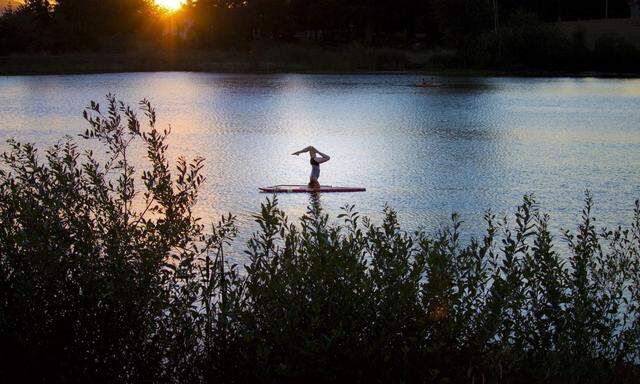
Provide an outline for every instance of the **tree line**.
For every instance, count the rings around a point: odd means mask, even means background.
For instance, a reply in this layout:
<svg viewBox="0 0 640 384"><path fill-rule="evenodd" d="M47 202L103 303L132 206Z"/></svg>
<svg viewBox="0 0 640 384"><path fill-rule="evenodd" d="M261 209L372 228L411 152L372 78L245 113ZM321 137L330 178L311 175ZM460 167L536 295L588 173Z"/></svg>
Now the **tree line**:
<svg viewBox="0 0 640 384"><path fill-rule="evenodd" d="M158 40L166 23L188 19L190 33L186 43L199 48L240 48L256 40L297 41L304 37L315 43L332 45L354 43L376 46L405 46L416 43L421 47L444 46L458 47L481 32L494 30L510 23L518 15L527 14L531 23L615 17L627 17L629 13L628 0L367 0L188 0L179 13L168 15L151 0L26 0L22 5L5 11L0 18L0 54L20 52L57 52L125 49L133 42Z"/></svg>

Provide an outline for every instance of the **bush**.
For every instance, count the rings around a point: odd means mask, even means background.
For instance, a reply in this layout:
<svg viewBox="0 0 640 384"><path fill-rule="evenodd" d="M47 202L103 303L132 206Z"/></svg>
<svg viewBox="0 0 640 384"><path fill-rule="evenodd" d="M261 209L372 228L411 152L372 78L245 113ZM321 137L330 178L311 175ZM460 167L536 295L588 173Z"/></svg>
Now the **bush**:
<svg viewBox="0 0 640 384"><path fill-rule="evenodd" d="M542 23L534 15L518 12L510 18L505 26L499 29L498 33L486 31L471 40L473 44L466 47L465 51L469 61L478 65L486 67L515 70L532 69L555 70L575 70L577 66L584 64L577 61L572 51L570 41L553 27Z"/></svg>
<svg viewBox="0 0 640 384"><path fill-rule="evenodd" d="M81 136L103 143L108 159L99 163L90 151L81 155L72 140L49 148L42 163L34 146L10 141L0 176L0 374L3 381L19 373L23 381L58 382L280 382L284 381L427 382L636 382L640 377L640 202L636 202L632 227L596 232L591 212L592 202L588 194L578 231L563 233L569 251L562 253L548 229L548 217L537 210L534 198L526 195L512 222L486 214L486 235L463 246L459 239L460 220L454 214L451 225L434 234L403 232L392 209L385 208L385 220L378 226L358 214L353 206L345 206L334 225L319 206L310 206L307 214L293 224L278 207L276 198L268 199L255 217L258 229L245 246L249 263L243 268L224 262L224 252L235 233L234 217L228 215L208 231L192 213L202 179L202 158L188 163L180 158L173 172L165 155L167 131L156 129L156 113L146 100L140 105L149 123L144 129L133 110L109 96L107 110L92 102L85 115L91 127ZM138 173L130 162L130 145L138 140L146 147L149 169Z"/></svg>
<svg viewBox="0 0 640 384"><path fill-rule="evenodd" d="M596 69L604 71L631 72L637 72L640 61L640 50L625 39L620 37L613 37L603 36L597 40L593 52L593 61Z"/></svg>
<svg viewBox="0 0 640 384"><path fill-rule="evenodd" d="M541 23L531 14L515 13L505 27L499 29L498 33L486 31L476 36L471 36L459 54L459 60L463 66L476 66L487 68L506 70L535 70L568 72L585 71L620 72L635 73L640 63L640 51L625 39L617 37L603 37L598 40L594 48L587 47L584 32L579 30L569 36L559 30L553 25Z"/></svg>

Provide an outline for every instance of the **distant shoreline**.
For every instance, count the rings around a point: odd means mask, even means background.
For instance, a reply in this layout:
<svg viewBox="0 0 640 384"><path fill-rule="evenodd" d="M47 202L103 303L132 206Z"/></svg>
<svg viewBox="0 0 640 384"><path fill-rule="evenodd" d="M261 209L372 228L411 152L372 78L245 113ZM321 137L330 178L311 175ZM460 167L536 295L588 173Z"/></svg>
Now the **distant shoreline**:
<svg viewBox="0 0 640 384"><path fill-rule="evenodd" d="M139 54L121 53L115 54L91 53L54 55L50 54L29 54L0 56L0 76L49 75L67 75L154 72L188 72L266 74L287 73L314 74L398 74L437 75L471 77L557 77L640 78L640 72L634 73L549 71L537 70L499 70L467 68L434 64L433 54L416 54L412 52L379 49L362 52L324 51L316 50L307 57L303 55L307 52L295 52L293 60L286 54L268 56L264 53L238 52L182 52L172 55L165 53ZM381 63L372 62L377 60Z"/></svg>

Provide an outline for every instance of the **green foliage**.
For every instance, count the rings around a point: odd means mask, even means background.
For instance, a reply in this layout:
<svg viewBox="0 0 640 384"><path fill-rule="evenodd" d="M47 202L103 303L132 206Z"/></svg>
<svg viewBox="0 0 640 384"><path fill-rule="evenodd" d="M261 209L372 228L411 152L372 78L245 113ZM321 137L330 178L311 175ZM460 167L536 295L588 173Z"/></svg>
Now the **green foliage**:
<svg viewBox="0 0 640 384"><path fill-rule="evenodd" d="M232 215L208 229L192 214L202 181L203 159L179 160L173 168L166 157L168 131L157 129L155 111L146 100L140 106L148 125L141 124L135 111L109 95L106 110L93 101L84 114L90 128L81 136L103 144L104 156L95 156L68 140L47 150L42 161L35 146L11 141L0 168L0 381L19 374L23 381L58 382L153 382L157 383L346 381L361 382L565 382L569 383L638 382L640 370L640 202L636 202L631 228L596 231L591 211L593 203L588 193L578 230L564 232L562 251L548 229L549 217L539 212L532 196L525 196L513 219L498 220L487 212L485 236L463 245L460 240L460 219L454 214L451 225L433 234L402 232L394 211L386 207L384 220L378 225L359 215L353 206L345 206L335 223L315 204L299 220L291 223L274 199L267 199L256 216L257 231L246 243L246 266L229 265L224 258L237 229ZM131 162L131 151L136 142L145 147L148 164L138 171Z"/></svg>
<svg viewBox="0 0 640 384"><path fill-rule="evenodd" d="M488 0L432 0L432 11L434 15L434 21L438 25L438 29L446 43L451 46L460 47L464 45L468 39L473 39L479 33L493 26L493 22L491 10L492 3Z"/></svg>
<svg viewBox="0 0 640 384"><path fill-rule="evenodd" d="M592 55L592 59L594 63L594 67L600 70L606 70L622 72L632 72L636 70L640 59L640 50L624 38L603 36L597 40Z"/></svg>
<svg viewBox="0 0 640 384"><path fill-rule="evenodd" d="M192 210L202 178L202 158L189 163L180 158L173 173L165 156L167 131L156 130L154 109L145 101L141 106L149 122L149 130L143 131L134 111L109 96L105 115L99 104L93 102L84 114L91 127L82 136L99 141L106 150L107 160L100 164L91 152L79 153L76 145L69 141L54 146L46 151L44 164L39 160L38 151L31 145L9 141L10 150L1 157L7 168L0 172L0 264L1 270L0 319L3 350L3 370L24 366L24 362L37 362L48 379L55 381L138 382L165 377L169 372L159 369L167 357L165 347L171 347L171 356L187 357L201 341L193 332L199 318L191 314L198 307L196 289L212 289L219 280L211 270L222 244L231 232L232 217L225 218L207 237ZM141 140L147 150L150 169L141 173L138 181L144 184L144 192L140 196L135 188L136 171L128 159L132 140ZM177 362L169 366L174 376L188 371Z"/></svg>
<svg viewBox="0 0 640 384"><path fill-rule="evenodd" d="M53 37L51 33L51 26L52 22L50 12L50 3L46 0L29 0L20 5L17 9L5 10L0 9L0 55L5 55L13 52L32 51L44 51L51 48L53 41Z"/></svg>
<svg viewBox="0 0 640 384"><path fill-rule="evenodd" d="M29 53L83 51L94 51L104 47L112 53L114 49L108 44L115 42L119 46L130 44L130 40L145 41L159 34L161 27L159 22L160 12L153 0L30 0L22 2L17 8L5 12L0 8L0 55L15 53Z"/></svg>
<svg viewBox="0 0 640 384"><path fill-rule="evenodd" d="M584 31L577 30L570 35L561 31L557 25L543 23L533 14L518 12L510 16L506 25L495 31L486 31L468 39L458 54L458 65L507 70L535 70L569 72L596 71L608 72L635 73L640 63L640 50L622 37L603 36L596 41L594 47L587 46Z"/></svg>
<svg viewBox="0 0 640 384"><path fill-rule="evenodd" d="M599 19L605 17L603 0L379 0L325 1L303 0L187 0L176 13L166 13L152 0L28 0L15 9L0 14L0 57L15 54L37 54L38 58L10 57L0 68L5 73L38 73L160 70L233 71L282 71L425 70L457 67L477 69L574 72L591 71L637 73L640 62L640 51L629 38L603 36L594 44L585 44L585 33L570 36L552 23L557 21ZM630 16L628 0L607 0L609 17L621 18ZM603 20L608 27L623 35L626 29L616 27L612 20ZM78 53L97 55L77 58Z"/></svg>

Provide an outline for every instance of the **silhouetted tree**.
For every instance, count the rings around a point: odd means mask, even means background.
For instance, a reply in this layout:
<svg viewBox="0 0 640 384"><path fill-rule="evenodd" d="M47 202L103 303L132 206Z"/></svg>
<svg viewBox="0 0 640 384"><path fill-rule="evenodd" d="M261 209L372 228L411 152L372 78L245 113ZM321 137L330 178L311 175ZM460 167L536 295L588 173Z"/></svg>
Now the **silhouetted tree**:
<svg viewBox="0 0 640 384"><path fill-rule="evenodd" d="M493 32L496 36L501 29L508 29L509 20L523 14L534 16L522 20L530 20L531 24L519 25L520 29L537 28L539 22L604 18L606 9L610 18L629 16L629 0L188 0L179 14L159 16L161 12L152 0L28 0L25 4L0 16L0 55L14 52L71 51L104 50L108 52L131 49L131 45L153 40L162 41L162 23L171 23L179 19L192 25L188 43L204 49L247 48L251 42L268 40L289 42L301 39L321 44L338 45L357 43L375 46L405 47L409 43L421 42L420 46L443 46L457 49L474 47L485 32ZM499 37L494 43L502 46Z"/></svg>
<svg viewBox="0 0 640 384"><path fill-rule="evenodd" d="M52 17L51 13L52 9L50 2L47 0L29 0L12 10L8 10L0 19L0 30L2 36L0 38L0 52L4 53L15 52L30 52L48 50L52 47L53 37L51 33Z"/></svg>
<svg viewBox="0 0 640 384"><path fill-rule="evenodd" d="M129 37L139 35L156 14L155 4L150 0L59 0L56 5L55 12L56 24L62 45L66 47L97 48L109 38L116 37Z"/></svg>
<svg viewBox="0 0 640 384"><path fill-rule="evenodd" d="M436 22L445 42L454 46L460 46L466 43L467 39L478 35L481 31L489 29L493 26L492 15L490 0L432 0L432 6Z"/></svg>

